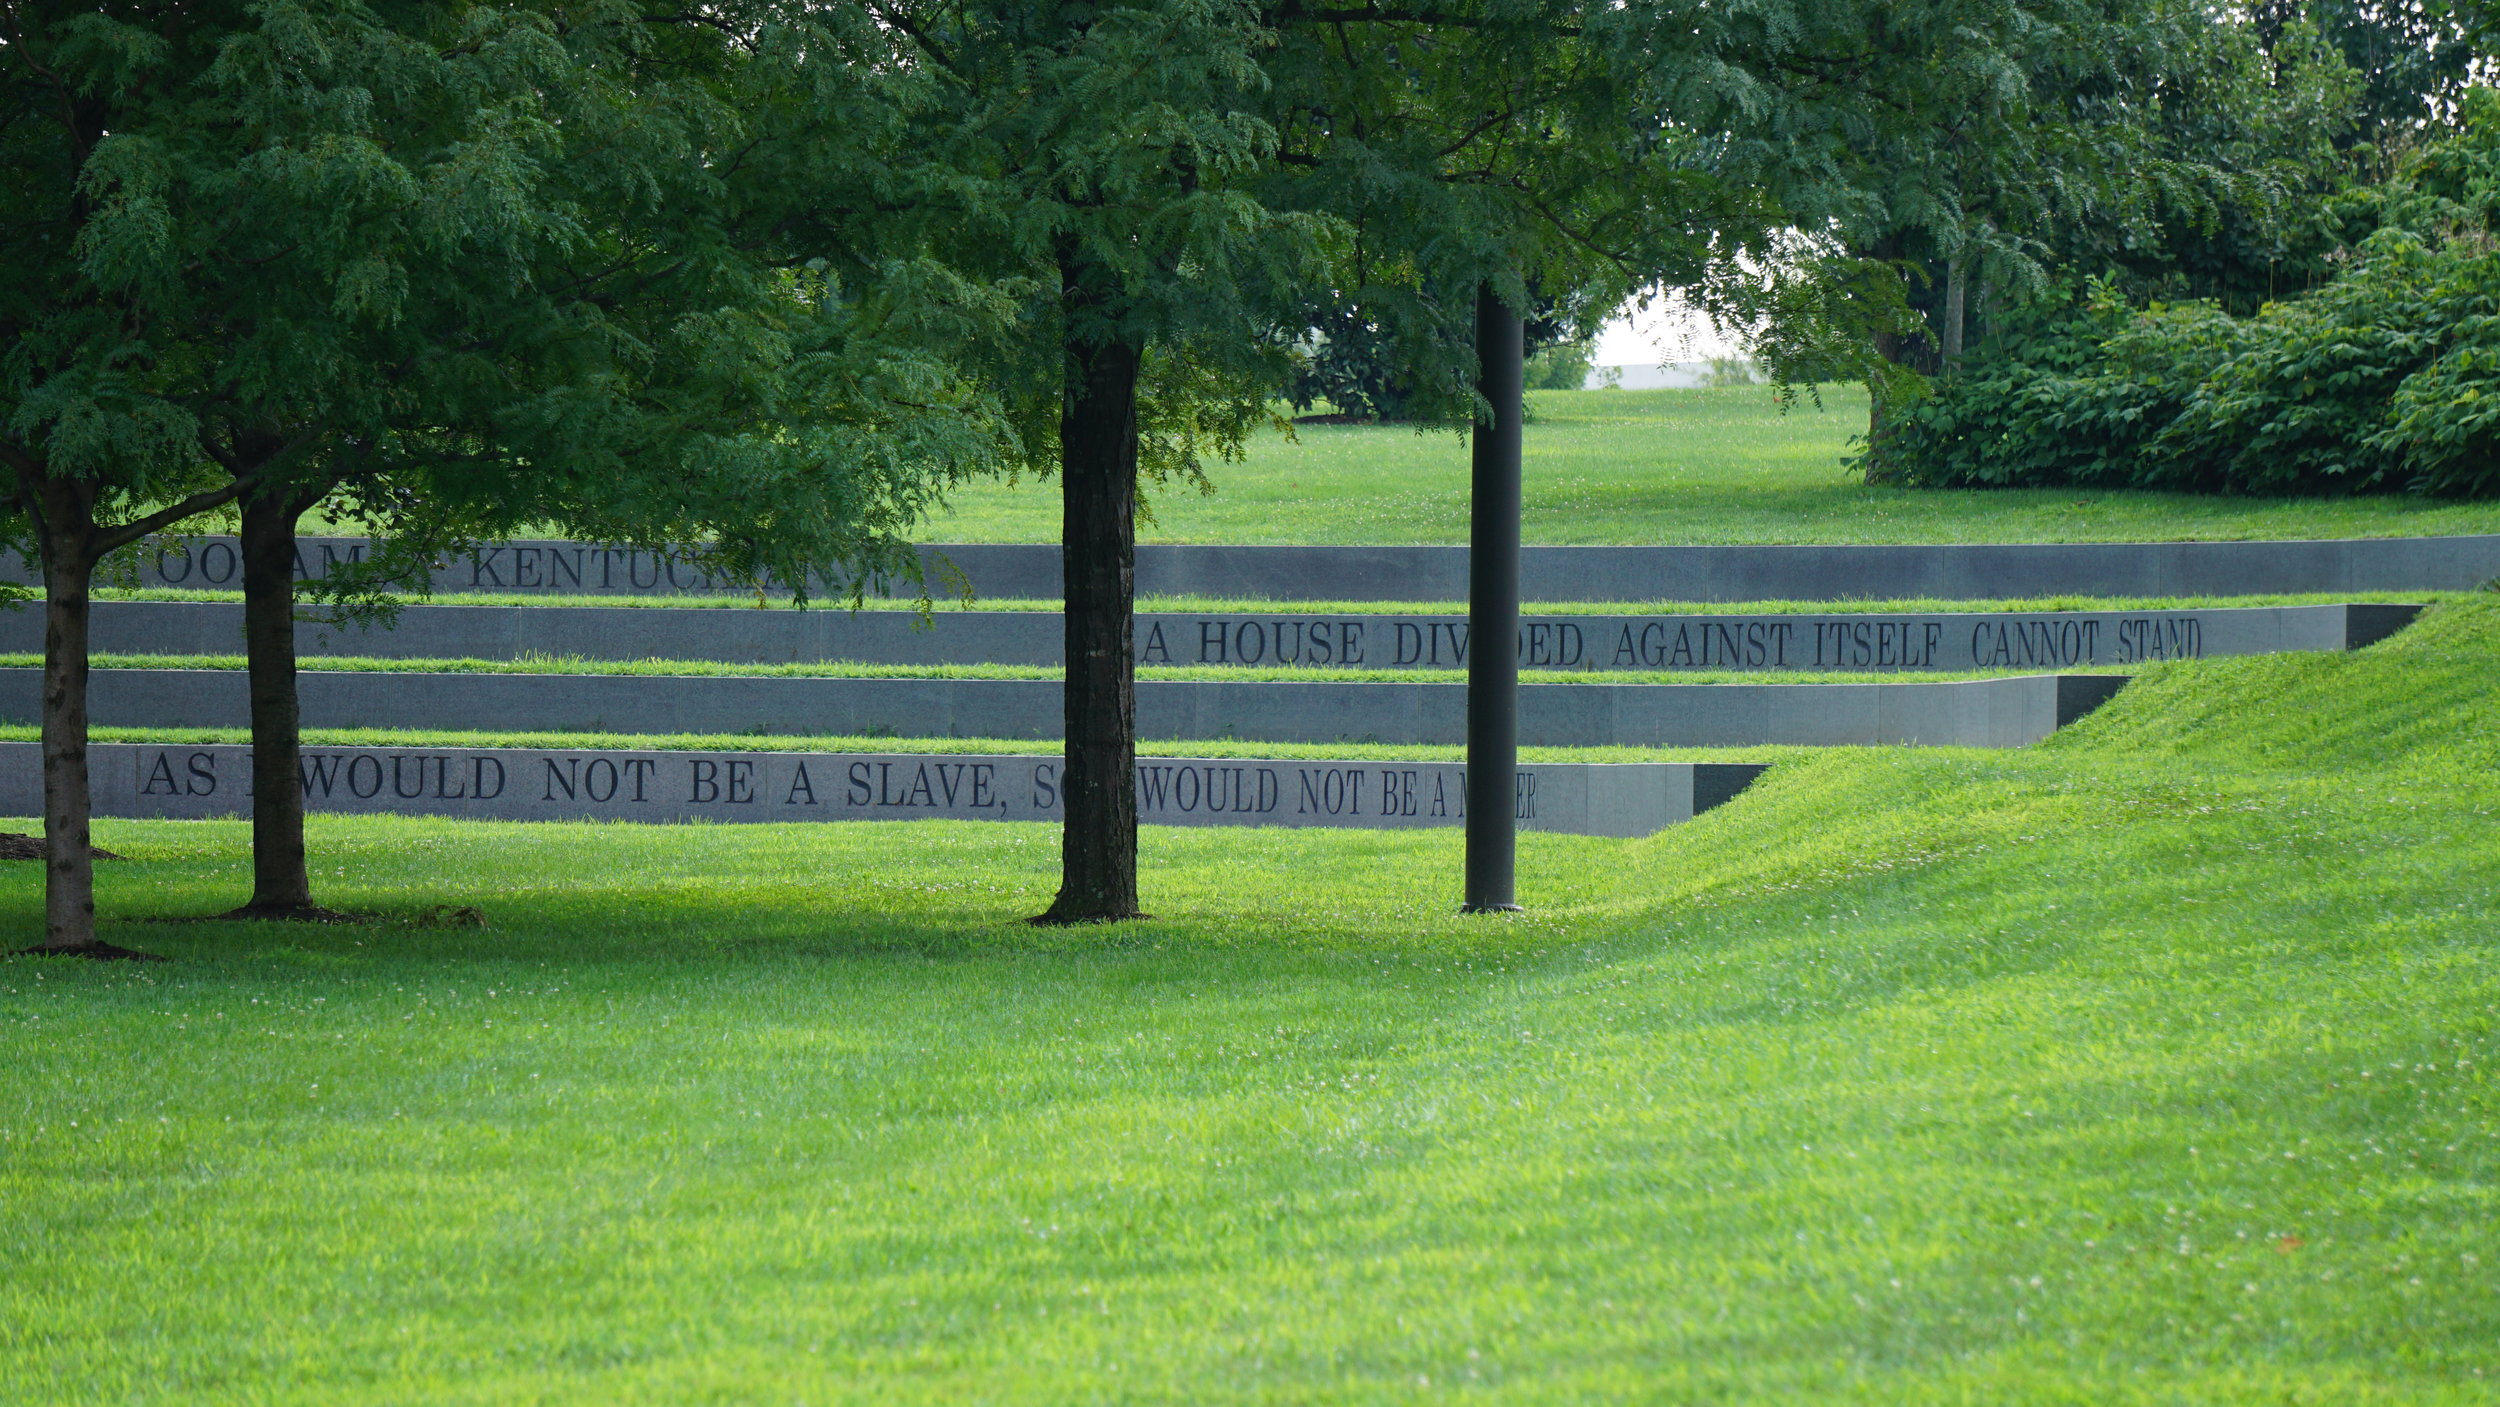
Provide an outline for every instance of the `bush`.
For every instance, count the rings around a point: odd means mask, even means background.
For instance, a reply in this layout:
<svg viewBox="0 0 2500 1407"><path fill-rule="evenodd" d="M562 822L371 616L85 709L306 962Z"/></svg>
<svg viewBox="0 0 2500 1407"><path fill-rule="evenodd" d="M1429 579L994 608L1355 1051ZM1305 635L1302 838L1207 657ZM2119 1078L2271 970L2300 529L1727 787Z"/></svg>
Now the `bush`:
<svg viewBox="0 0 2500 1407"><path fill-rule="evenodd" d="M1579 390L1585 386L1593 368L1594 342L1590 340L1556 344L1537 351L1527 358L1525 368L1525 388L1533 390Z"/></svg>
<svg viewBox="0 0 2500 1407"><path fill-rule="evenodd" d="M1710 357L1701 375L1701 384L1706 387L1748 386L1762 384L1763 379L1755 363L1747 357Z"/></svg>
<svg viewBox="0 0 2500 1407"><path fill-rule="evenodd" d="M2091 486L2284 495L2403 491L2462 496L2500 495L2500 256L2479 233L2434 244L2403 228L2371 235L2340 277L2308 296L2237 319L2207 304L2157 306L2137 313L2092 308L2102 330L2085 340L2095 353L2074 369L2013 362L1981 365L1903 409L1886 431L1884 466L1897 482L1938 486Z"/></svg>
<svg viewBox="0 0 2500 1407"><path fill-rule="evenodd" d="M2364 192L2375 232L2340 254L2337 275L2311 292L2237 318L2206 302L2127 309L2106 283L2095 285L2070 315L2026 329L2004 356L1978 361L1890 415L1869 464L1894 482L1931 485L2097 486L2286 495L2407 491L2452 496L2500 496L2500 137L2500 94L2480 89L2466 96L2462 132L2423 151L2399 178Z"/></svg>

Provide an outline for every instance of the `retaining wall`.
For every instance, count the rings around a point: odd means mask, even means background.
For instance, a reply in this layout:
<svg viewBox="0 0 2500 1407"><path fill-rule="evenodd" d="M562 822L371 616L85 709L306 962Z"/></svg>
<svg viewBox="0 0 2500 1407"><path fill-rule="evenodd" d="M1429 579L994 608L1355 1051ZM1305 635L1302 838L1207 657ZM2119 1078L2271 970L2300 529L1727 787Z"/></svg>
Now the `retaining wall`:
<svg viewBox="0 0 2500 1407"><path fill-rule="evenodd" d="M766 822L943 819L1052 821L1060 818L1059 757L970 755L494 749L306 749L302 780L309 809L320 812L416 814L482 819ZM1464 769L1457 764L1253 759L1140 758L1138 778L1140 819L1148 824L1382 828L1451 827L1464 821ZM1647 835L1733 797L1763 769L1745 764L1534 764L1518 768L1514 812L1522 829L1605 836ZM89 752L95 809L99 816L190 819L249 816L252 776L248 747L100 744ZM40 813L39 744L0 742L0 811L27 816Z"/></svg>
<svg viewBox="0 0 2500 1407"><path fill-rule="evenodd" d="M2500 535L2307 541L1826 546L1527 547L1522 552L1522 598L1531 601L1701 601L1881 599L2013 599L2062 594L2161 596L2471 589L2500 577ZM1144 545L1136 552L1138 592L1261 600L1459 601L1466 598L1466 548L1453 546L1262 546ZM746 585L714 581L690 565L646 552L571 542L524 540L493 545L436 572L436 590L590 594L746 594ZM964 578L985 597L1056 599L1062 590L1058 547L1040 544L940 544L921 549L932 583ZM233 538L203 536L174 549L148 544L132 551L141 584L239 589L239 558ZM308 576L363 554L363 539L311 538L302 541L298 566ZM21 561L16 579L37 579Z"/></svg>
<svg viewBox="0 0 2500 1407"><path fill-rule="evenodd" d="M2063 669L2294 650L2341 650L2371 643L2410 622L2418 606L2339 604L2140 612L1990 612L1907 614L1530 616L1523 619L1515 650L1523 667L1552 669L1869 670ZM300 625L299 653L418 659L513 659L536 655L604 660L683 659L741 663L831 662L1058 666L1062 661L1063 618L1047 612L941 611L924 619L909 612L714 608L410 606L391 628ZM1465 616L1147 613L1136 618L1137 661L1142 665L1460 668L1471 638ZM93 607L92 642L99 654L239 654L244 619L239 603L99 602ZM0 652L40 653L44 643L40 611L0 611Z"/></svg>
<svg viewBox="0 0 2500 1407"><path fill-rule="evenodd" d="M1061 735L1061 699L1058 681L310 671L298 675L304 726L402 729L1051 739ZM1663 685L1528 684L1520 689L1520 743L1546 746L1942 745L2004 747L2028 745L2096 707L2126 682L2124 676L2040 674L1961 682ZM1137 732L1148 739L1218 738L1313 743L1457 744L1465 741L1463 684L1141 681L1137 688ZM97 726L242 727L248 723L246 677L242 670L102 669L91 675L91 719ZM0 720L25 723L37 720L40 670L0 668Z"/></svg>

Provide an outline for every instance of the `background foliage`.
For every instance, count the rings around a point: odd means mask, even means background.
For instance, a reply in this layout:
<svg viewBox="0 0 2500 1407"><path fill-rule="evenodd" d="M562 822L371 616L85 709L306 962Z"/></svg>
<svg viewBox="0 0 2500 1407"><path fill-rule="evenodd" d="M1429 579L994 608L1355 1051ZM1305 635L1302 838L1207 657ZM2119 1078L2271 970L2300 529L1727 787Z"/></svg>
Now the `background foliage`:
<svg viewBox="0 0 2500 1407"><path fill-rule="evenodd" d="M2411 156L2388 182L2342 195L2335 217L2367 233L2329 253L2332 276L2314 290L2237 316L2218 298L2130 308L2115 279L2096 279L2073 310L2042 319L2004 353L1982 357L1903 413L1886 447L1887 470L1904 482L1935 485L2083 485L2265 494L2405 491L2462 497L2500 494L2500 247L2493 238L2495 205L2500 202L2500 94L2480 89L2463 94L2458 133Z"/></svg>

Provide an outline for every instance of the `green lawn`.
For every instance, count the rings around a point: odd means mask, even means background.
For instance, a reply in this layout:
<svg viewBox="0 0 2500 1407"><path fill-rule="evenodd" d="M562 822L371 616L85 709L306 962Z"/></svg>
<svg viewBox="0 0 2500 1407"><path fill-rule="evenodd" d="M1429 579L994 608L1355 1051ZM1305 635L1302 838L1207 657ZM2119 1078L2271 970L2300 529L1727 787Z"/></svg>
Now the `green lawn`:
<svg viewBox="0 0 2500 1407"><path fill-rule="evenodd" d="M1056 866L1050 827L936 823L802 827L519 825L322 818L313 829L326 899L395 916L445 900L484 908L486 929L133 924L237 903L248 875L240 824L102 823L109 936L174 956L168 965L0 964L0 1400L225 1403L1148 1402L2493 1403L2500 1390L2500 598L2451 604L2372 650L2165 666L2075 729L2023 751L1856 750L1791 759L1733 805L1648 841L1526 837L1520 918L1457 918L1454 834L1149 831L1146 922L1113 930L1030 930ZM23 864L0 875L9 929L32 935L40 876Z"/></svg>
<svg viewBox="0 0 2500 1407"><path fill-rule="evenodd" d="M1525 536L1543 544L1818 543L2171 540L2458 534L2500 531L2500 503L2461 504L2397 497L2337 500L2275 500L2101 491L1964 491L1868 489L1842 467L1850 439L1864 432L1867 403L1857 387L1827 390L1821 410L1808 401L1783 414L1763 386L1716 389L1531 393L1535 421L1526 428ZM1464 543L1467 539L1468 453L1458 436L1397 427L1301 426L1293 434L1263 433L1243 463L1211 466L1213 497L1179 486L1153 495L1154 522L1139 529L1146 541L1249 543ZM1058 537L1057 485L1029 479L971 485L924 532L931 541L1052 541Z"/></svg>

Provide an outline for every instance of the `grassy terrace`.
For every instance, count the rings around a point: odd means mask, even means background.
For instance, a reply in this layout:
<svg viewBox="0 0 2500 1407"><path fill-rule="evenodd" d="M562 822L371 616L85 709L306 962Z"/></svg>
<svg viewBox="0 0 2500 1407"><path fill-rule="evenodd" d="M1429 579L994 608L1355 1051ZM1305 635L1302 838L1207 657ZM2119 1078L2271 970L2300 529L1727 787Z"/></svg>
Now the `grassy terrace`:
<svg viewBox="0 0 2500 1407"><path fill-rule="evenodd" d="M1382 1402L1453 1396L1599 1402L2490 1403L2500 1387L2500 598L2454 603L2369 651L2169 665L2058 738L2020 752L1872 749L1795 755L1735 804L1647 841L1526 836L1518 919L1457 918L1455 834L1149 830L1145 922L1113 933L1028 929L1055 875L1050 827L943 823L671 828L316 818L323 897L385 918L358 928L143 923L237 903L249 872L239 823L100 823L107 936L174 956L161 966L0 961L0 1401L306 1402ZM430 930L403 920L439 901L482 907L484 930ZM0 871L12 928L35 924L39 874Z"/></svg>
<svg viewBox="0 0 2500 1407"><path fill-rule="evenodd" d="M1852 439L1866 429L1866 401L1860 388L1829 388L1821 409L1806 401L1783 413L1765 387L1700 390L1533 392L1525 435L1524 536L1530 544L1895 543L2263 539L2438 535L2500 532L2500 503L2460 503L2395 496L2324 500L2234 498L2101 490L1912 490L1866 487L1843 464ZM1140 538L1148 542L1322 544L1464 543L1467 539L1468 453L1458 435L1396 426L1305 425L1259 433L1242 462L1209 466L1213 495L1179 484L1154 492ZM924 532L928 541L1049 542L1059 538L1056 482L1029 478L967 484Z"/></svg>
<svg viewBox="0 0 2500 1407"><path fill-rule="evenodd" d="M2008 613L2054 611L2148 611L2204 607L2327 604L2350 602L2425 602L2457 598L2465 593L2366 591L2361 592L2211 596L2123 597L2056 596L1990 601L1915 599L1709 603L1682 601L1565 603L1530 603L1522 608L1529 615L1836 614L1863 613ZM1145 596L1136 602L1139 612L1254 614L1466 614L1466 602L1292 601L1194 596ZM448 593L424 599L425 605L509 607L602 607L640 609L794 609L787 600L712 596L581 596L510 593ZM97 600L241 603L241 592L108 588L96 590ZM934 598L924 607L932 613L962 610L1057 612L1057 600L979 598L973 601ZM887 611L920 610L924 604L910 599L869 598L861 609ZM848 604L819 602L803 609L845 611Z"/></svg>
<svg viewBox="0 0 2500 1407"><path fill-rule="evenodd" d="M1057 667L986 664L900 665L834 661L773 664L664 659L617 661L535 655L512 659L413 659L337 656L307 658L306 672L615 675L646 677L716 677L1061 680L1065 672ZM1968 680L2042 673L2037 667L1956 671L1666 670L1520 670L1522 683L1624 684L1847 683ZM1454 669L1336 669L1302 666L1139 666L1141 681L1464 683L1465 671ZM90 657L95 669L171 669L241 671L248 661L242 655L97 655ZM0 668L40 668L39 655L0 654ZM2138 666L2075 666L2059 673L2132 673Z"/></svg>
<svg viewBox="0 0 2500 1407"><path fill-rule="evenodd" d="M2426 535L2500 531L2500 503L2463 504L2397 497L2332 500L2263 500L2099 490L1940 491L1867 488L1842 467L1849 440L1866 429L1866 403L1858 388L1829 390L1822 410L1806 402L1783 415L1765 387L1704 390L1531 392L1533 421L1525 433L1524 538L1536 544L1877 543L2164 540ZM1458 436L1396 427L1310 425L1259 436L1242 463L1211 466L1212 497L1180 486L1155 494L1143 541L1226 543L1465 543L1467 534L1468 455ZM1058 535L1057 485L1029 480L970 485L927 533L931 540L976 542L1055 541Z"/></svg>

